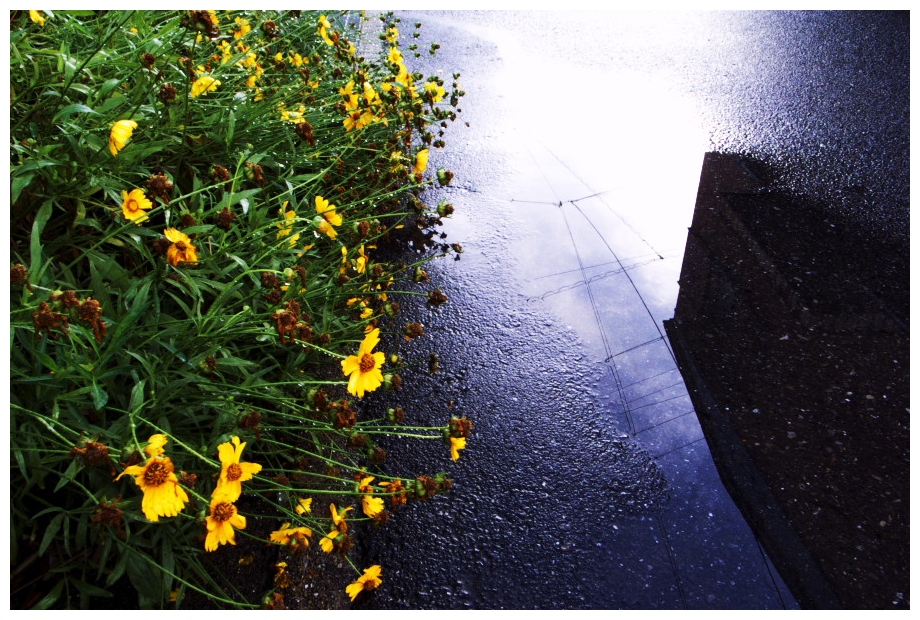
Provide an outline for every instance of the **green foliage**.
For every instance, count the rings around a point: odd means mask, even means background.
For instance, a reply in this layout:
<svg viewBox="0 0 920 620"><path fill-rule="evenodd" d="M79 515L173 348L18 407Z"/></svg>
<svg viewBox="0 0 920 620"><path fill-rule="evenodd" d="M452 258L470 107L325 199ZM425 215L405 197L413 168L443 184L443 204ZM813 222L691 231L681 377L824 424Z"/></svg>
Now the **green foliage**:
<svg viewBox="0 0 920 620"><path fill-rule="evenodd" d="M202 543L220 491L218 447L237 436L248 445L242 459L262 468L242 489L259 517L325 533L342 529L332 552L347 553L350 537L328 514L330 498L341 507L358 501L350 521L380 520L382 513L362 507L368 498L421 499L450 488L446 475L399 480L374 469L382 457L374 435L466 442L468 423L432 428L406 427L399 416L364 420L360 399L347 392L341 361L356 353L368 330L380 327L385 340L403 338L393 320L399 295L424 293L397 290L433 253L408 265L391 261L400 238L421 238L440 218L419 199L433 181L426 171L429 148L444 147L428 128L454 118L460 87L445 91L442 79L408 72L399 50L397 23L386 20L378 59L365 60L351 41L368 27L356 15L325 16L304 12L56 12L14 12L10 38L11 134L11 526L14 604L38 608L91 607L125 581L136 590L140 608L170 606L170 593L198 590L219 606L252 606L210 570ZM178 515L148 521L133 471L168 460L188 501ZM399 361L385 369L383 388L398 386ZM167 438L164 456L148 444L160 433ZM316 511L295 510L306 497L315 499ZM245 527L226 530L247 537Z"/></svg>

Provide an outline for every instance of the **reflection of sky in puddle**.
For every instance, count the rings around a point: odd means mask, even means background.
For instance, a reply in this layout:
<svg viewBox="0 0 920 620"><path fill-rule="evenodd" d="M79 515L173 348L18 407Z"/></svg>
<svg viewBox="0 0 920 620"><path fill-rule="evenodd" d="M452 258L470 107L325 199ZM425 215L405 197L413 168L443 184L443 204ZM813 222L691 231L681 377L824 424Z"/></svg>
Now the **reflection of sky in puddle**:
<svg viewBox="0 0 920 620"><path fill-rule="evenodd" d="M514 111L509 132L518 151L515 183L510 196L518 206L517 213L525 214L529 203L575 201L582 226L591 228L578 238L597 240L589 244L580 243L585 268L608 268L614 253L625 265L659 321L670 317L676 300L679 271L688 228L691 222L702 158L708 143L692 105L664 84L633 73L591 71L550 57L536 58L526 55L519 43L505 32L488 37L499 44L503 68L502 90L505 107ZM574 266L548 260L545 245L536 249L545 269L560 267L554 274ZM545 209L533 207L533 215L545 214Z"/></svg>

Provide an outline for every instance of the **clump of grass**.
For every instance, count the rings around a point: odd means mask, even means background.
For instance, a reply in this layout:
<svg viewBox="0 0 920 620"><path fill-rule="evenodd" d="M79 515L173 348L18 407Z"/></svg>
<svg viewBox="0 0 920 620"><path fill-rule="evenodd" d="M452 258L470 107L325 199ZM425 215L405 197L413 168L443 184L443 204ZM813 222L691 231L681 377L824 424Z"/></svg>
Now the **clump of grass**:
<svg viewBox="0 0 920 620"><path fill-rule="evenodd" d="M407 478L389 476L379 467L386 455L373 440L380 435L442 442L445 459L458 459L472 427L466 418L446 419L441 427L414 427L398 405L376 420L362 414L362 400L377 390L399 390L402 359L384 352L401 339L423 336L422 324L399 316L399 300L401 282L418 278L428 257L407 263L383 260L380 250L410 229L429 230L453 209L426 207L423 191L433 183L450 183L450 171L428 171L429 152L445 147L438 125L454 120L460 85L409 71L402 55L398 20L384 15L381 51L368 61L355 48L364 18L306 12L14 11L11 35L11 541L13 605L40 608L90 607L126 581L136 590L140 607L181 606L186 592L198 591L220 606L251 606L205 561L247 535L247 518L275 519L280 526L265 541L294 551L312 542L327 553L347 555L362 522L378 524L406 501L427 499L451 488L446 472ZM352 599L386 581L386 567L356 568L356 581L343 585ZM431 303L446 300L432 284ZM265 600L277 605L280 594L268 592Z"/></svg>

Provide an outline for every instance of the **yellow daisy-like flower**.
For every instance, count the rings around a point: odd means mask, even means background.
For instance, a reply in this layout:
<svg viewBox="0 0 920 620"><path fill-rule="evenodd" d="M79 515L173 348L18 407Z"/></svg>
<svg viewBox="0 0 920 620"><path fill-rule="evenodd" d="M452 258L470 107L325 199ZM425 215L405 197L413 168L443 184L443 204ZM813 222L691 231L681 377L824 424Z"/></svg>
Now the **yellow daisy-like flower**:
<svg viewBox="0 0 920 620"><path fill-rule="evenodd" d="M365 273L369 258L365 251L363 243L359 248L358 253L359 254L355 261L355 268L358 273L361 274Z"/></svg>
<svg viewBox="0 0 920 620"><path fill-rule="evenodd" d="M233 35L235 39L239 39L243 37L251 31L251 27L248 21L241 17L236 17L234 22L238 25L235 30L234 28Z"/></svg>
<svg viewBox="0 0 920 620"><path fill-rule="evenodd" d="M137 128L138 124L132 120L121 120L114 123L111 129L109 141L109 150L113 157L118 155L125 146L132 136L133 130Z"/></svg>
<svg viewBox="0 0 920 620"><path fill-rule="evenodd" d="M296 217L296 212L293 210L287 211L287 207L290 201L285 201L280 209L279 214L284 216L285 220L276 224L279 229L277 236L278 240L289 235L293 230L293 222Z"/></svg>
<svg viewBox="0 0 920 620"><path fill-rule="evenodd" d="M417 153L415 162L413 170L416 176L420 176L426 170L428 163L429 150L427 148L421 150Z"/></svg>
<svg viewBox="0 0 920 620"><path fill-rule="evenodd" d="M149 219L145 211L153 208L153 204L146 196L144 190L138 188L131 191L130 193L122 190L122 199L123 197L122 211L125 218L139 224Z"/></svg>
<svg viewBox="0 0 920 620"><path fill-rule="evenodd" d="M330 38L327 33L327 29L331 29L332 27L325 15L322 15L319 19L319 27L318 32L321 37L328 45L333 46L334 42Z"/></svg>
<svg viewBox="0 0 920 620"><path fill-rule="evenodd" d="M348 526L345 517L347 512L353 509L353 507L347 507L340 513L338 512L334 503L330 503L330 508L331 516L334 524L338 531L343 532L347 532Z"/></svg>
<svg viewBox="0 0 920 620"><path fill-rule="evenodd" d="M389 62L398 65L403 64L404 60L400 50L396 47L389 47L388 58Z"/></svg>
<svg viewBox="0 0 920 620"><path fill-rule="evenodd" d="M380 565L375 565L365 569L362 575L357 580L346 587L346 593L350 596L352 601L363 591L369 591L379 587L382 583L380 577L382 570Z"/></svg>
<svg viewBox="0 0 920 620"><path fill-rule="evenodd" d="M450 437L450 447L452 459L456 462L460 457L459 451L466 448L466 437L455 438L457 437Z"/></svg>
<svg viewBox="0 0 920 620"><path fill-rule="evenodd" d="M307 537L311 537L313 533L310 528L301 526L301 527L290 528L291 523L284 523L280 529L272 532L270 535L270 541L285 545L293 544L299 544L308 545Z"/></svg>
<svg viewBox="0 0 920 620"><path fill-rule="evenodd" d="M433 103L441 102L445 94L444 88L434 81L429 81L424 84L425 90Z"/></svg>
<svg viewBox="0 0 920 620"><path fill-rule="evenodd" d="M379 387L384 380L380 369L385 361L385 354L379 351L372 353L372 349L379 343L379 327L368 333L360 345L357 354L349 356L341 362L344 375L350 377L347 388L349 393L361 397L367 392L373 391Z"/></svg>
<svg viewBox="0 0 920 620"><path fill-rule="evenodd" d="M31 21L40 25L40 26L44 26L45 22L45 18L41 13L41 11L35 10L29 10L29 16Z"/></svg>
<svg viewBox="0 0 920 620"><path fill-rule="evenodd" d="M210 503L210 513L206 518L206 524L208 533L205 542L205 551L215 551L219 545L230 543L235 546L235 533L234 528L242 530L246 528L246 518L238 513L234 504L221 497L213 497Z"/></svg>
<svg viewBox="0 0 920 620"><path fill-rule="evenodd" d="M168 437L164 434L155 434L150 437L148 441L148 445L144 448L144 452L150 457L163 455L165 451L163 448L168 441Z"/></svg>
<svg viewBox="0 0 920 620"><path fill-rule="evenodd" d="M366 101L368 105L377 105L381 103L379 96L376 91L373 87L369 82L364 82L363 86L364 96Z"/></svg>
<svg viewBox="0 0 920 620"><path fill-rule="evenodd" d="M350 80L345 86L339 88L339 93L343 98L346 110L350 112L357 109L359 100L359 95L353 91L355 85L354 80Z"/></svg>
<svg viewBox="0 0 920 620"><path fill-rule="evenodd" d="M334 550L335 540L339 537L340 533L338 529L334 529L322 538L320 540L320 546L322 550L326 553L330 553Z"/></svg>
<svg viewBox="0 0 920 620"><path fill-rule="evenodd" d="M213 493L212 497L219 497L231 502L235 501L240 497L242 490L242 482L250 480L262 470L262 464L246 462L240 462L241 454L247 443L241 443L239 437L235 436L230 441L219 445L218 452L222 467L218 483Z"/></svg>
<svg viewBox="0 0 920 620"><path fill-rule="evenodd" d="M295 509L296 513L300 515L311 512L312 506L312 498L305 499L300 499Z"/></svg>
<svg viewBox="0 0 920 620"><path fill-rule="evenodd" d="M316 196L315 199L316 210L318 214L323 216L323 220L317 221L317 226L321 233L326 234L332 239L336 239L337 233L333 227L342 225L342 219L340 215L336 213L336 207L321 196Z"/></svg>
<svg viewBox="0 0 920 620"><path fill-rule="evenodd" d="M170 458L158 454L150 457L144 465L136 465L128 467L115 479L117 480L126 475L135 476L135 483L143 490L142 510L146 518L155 523L160 516L172 517L178 515L189 500L188 495L178 484L174 466ZM147 449L153 452L162 451L162 446L166 441L159 442L157 438L162 436L153 435Z"/></svg>
<svg viewBox="0 0 920 620"><path fill-rule="evenodd" d="M359 486L359 490L362 494L362 508L365 514L369 517L374 517L379 514L384 510L384 503L382 498L373 496L375 488L370 484L374 479L373 475L362 479Z"/></svg>
<svg viewBox="0 0 920 620"><path fill-rule="evenodd" d="M399 32L397 26L393 26L386 30L385 37L387 42L393 43L397 41L399 37Z"/></svg>
<svg viewBox="0 0 920 620"><path fill-rule="evenodd" d="M187 235L174 228L169 228L164 230L164 234L171 244L167 250L166 258L170 265L177 266L182 262L193 263L197 263L198 259L198 252Z"/></svg>
<svg viewBox="0 0 920 620"><path fill-rule="evenodd" d="M192 84L190 96L194 98L206 93L214 91L217 87L221 85L221 82L212 76L208 75L202 75Z"/></svg>

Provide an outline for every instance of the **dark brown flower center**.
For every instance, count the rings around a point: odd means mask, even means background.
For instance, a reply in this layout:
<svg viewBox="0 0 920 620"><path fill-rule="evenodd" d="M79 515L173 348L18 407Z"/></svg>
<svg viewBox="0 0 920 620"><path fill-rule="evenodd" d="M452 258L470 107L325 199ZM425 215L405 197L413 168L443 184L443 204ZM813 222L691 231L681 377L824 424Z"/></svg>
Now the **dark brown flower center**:
<svg viewBox="0 0 920 620"><path fill-rule="evenodd" d="M160 486L166 482L171 471L163 462L155 461L147 466L144 473L144 481L147 486Z"/></svg>
<svg viewBox="0 0 920 620"><path fill-rule="evenodd" d="M232 503L226 502L220 502L212 510L212 518L217 521L222 523L233 517L236 511L235 507Z"/></svg>
<svg viewBox="0 0 920 620"><path fill-rule="evenodd" d="M188 246L186 245L184 241L181 240L174 243L177 249L181 252L185 252Z"/></svg>
<svg viewBox="0 0 920 620"><path fill-rule="evenodd" d="M374 369L376 365L376 361L372 355L368 353L364 353L362 357L359 364L360 371L363 373L366 373Z"/></svg>
<svg viewBox="0 0 920 620"><path fill-rule="evenodd" d="M236 481L240 479L243 473L243 471L240 465L236 463L233 463L228 466L227 470L226 475L228 481Z"/></svg>

